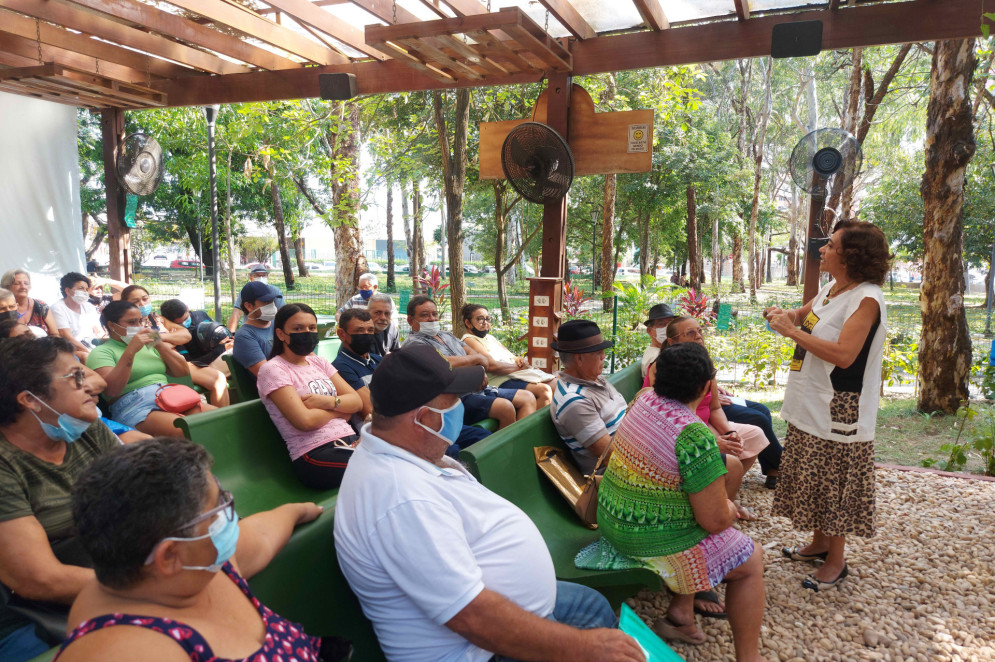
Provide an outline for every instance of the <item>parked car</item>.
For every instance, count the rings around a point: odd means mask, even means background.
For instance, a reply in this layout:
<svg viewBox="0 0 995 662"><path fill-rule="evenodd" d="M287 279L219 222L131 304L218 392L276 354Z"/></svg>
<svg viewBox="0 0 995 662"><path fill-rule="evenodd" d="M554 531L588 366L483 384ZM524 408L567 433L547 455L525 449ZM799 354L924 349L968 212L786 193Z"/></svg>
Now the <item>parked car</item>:
<svg viewBox="0 0 995 662"><path fill-rule="evenodd" d="M490 274L497 274L497 270L493 265L489 265L485 267L484 266L483 273Z"/></svg>
<svg viewBox="0 0 995 662"><path fill-rule="evenodd" d="M200 263L198 260L182 259L176 259L171 262L169 266L171 268L196 268L200 267Z"/></svg>
<svg viewBox="0 0 995 662"><path fill-rule="evenodd" d="M170 267L170 261L167 255L161 254L156 254L151 259L146 262L143 262L143 266L154 267Z"/></svg>
<svg viewBox="0 0 995 662"><path fill-rule="evenodd" d="M410 265L408 264L402 264L404 265L399 265L395 270L399 273L409 274L410 272Z"/></svg>
<svg viewBox="0 0 995 662"><path fill-rule="evenodd" d="M327 271L323 264L319 263L311 262L306 262L305 265L308 271L318 272L322 272Z"/></svg>
<svg viewBox="0 0 995 662"><path fill-rule="evenodd" d="M463 272L466 274L476 274L480 273L478 269L473 265L467 264L463 264Z"/></svg>
<svg viewBox="0 0 995 662"><path fill-rule="evenodd" d="M368 269L369 273L379 273L383 272L382 266L375 262L371 261L367 261Z"/></svg>

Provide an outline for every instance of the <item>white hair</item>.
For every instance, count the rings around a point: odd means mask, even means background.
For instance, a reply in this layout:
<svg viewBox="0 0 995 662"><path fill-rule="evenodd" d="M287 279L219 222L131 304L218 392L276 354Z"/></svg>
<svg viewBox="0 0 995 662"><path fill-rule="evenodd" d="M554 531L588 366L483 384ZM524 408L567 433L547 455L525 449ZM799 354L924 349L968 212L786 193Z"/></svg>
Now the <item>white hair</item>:
<svg viewBox="0 0 995 662"><path fill-rule="evenodd" d="M368 305L370 305L376 302L386 302L388 305L390 311L393 311L394 307L392 298L386 293L376 292L370 298Z"/></svg>
<svg viewBox="0 0 995 662"><path fill-rule="evenodd" d="M366 280L371 287L378 286L378 278L373 274L368 272L360 275L357 282L360 283Z"/></svg>

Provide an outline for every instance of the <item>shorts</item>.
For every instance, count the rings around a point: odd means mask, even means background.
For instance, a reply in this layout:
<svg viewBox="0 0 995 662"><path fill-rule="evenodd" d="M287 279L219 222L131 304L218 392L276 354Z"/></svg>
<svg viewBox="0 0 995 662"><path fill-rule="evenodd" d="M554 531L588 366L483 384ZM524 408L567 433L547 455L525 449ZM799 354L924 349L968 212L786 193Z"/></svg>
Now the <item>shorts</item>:
<svg viewBox="0 0 995 662"><path fill-rule="evenodd" d="M530 385L529 383L519 379L510 379L500 384L499 389L512 390L519 390L526 389Z"/></svg>
<svg viewBox="0 0 995 662"><path fill-rule="evenodd" d="M135 427L143 422L152 411L162 411L156 404L156 395L159 389L164 384L151 384L129 392L122 396L111 405L111 419L126 426Z"/></svg>
<svg viewBox="0 0 995 662"><path fill-rule="evenodd" d="M493 403L498 397L512 401L518 389L487 387L481 391L465 395L461 397L464 407L464 425L471 425L490 417L490 410Z"/></svg>

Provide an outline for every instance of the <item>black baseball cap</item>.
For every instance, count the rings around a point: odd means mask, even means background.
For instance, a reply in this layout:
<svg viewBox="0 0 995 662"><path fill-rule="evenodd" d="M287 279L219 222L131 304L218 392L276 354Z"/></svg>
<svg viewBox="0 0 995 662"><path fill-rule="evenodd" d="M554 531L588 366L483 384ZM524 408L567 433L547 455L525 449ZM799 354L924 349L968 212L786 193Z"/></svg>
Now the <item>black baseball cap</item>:
<svg viewBox="0 0 995 662"><path fill-rule="evenodd" d="M434 348L426 344L419 343L405 346L386 355L376 369L369 387L374 412L386 416L395 416L415 409L426 404L442 393L461 395L478 391L483 385L485 373L483 366L474 366L455 368Z"/></svg>
<svg viewBox="0 0 995 662"><path fill-rule="evenodd" d="M648 318L644 323L645 326L648 326L650 322L660 319L674 318L676 316L666 303L660 303L651 307L649 311Z"/></svg>
<svg viewBox="0 0 995 662"><path fill-rule="evenodd" d="M240 297L242 302L262 302L267 303L273 300L279 296L279 291L260 281L252 281L243 286L240 292Z"/></svg>

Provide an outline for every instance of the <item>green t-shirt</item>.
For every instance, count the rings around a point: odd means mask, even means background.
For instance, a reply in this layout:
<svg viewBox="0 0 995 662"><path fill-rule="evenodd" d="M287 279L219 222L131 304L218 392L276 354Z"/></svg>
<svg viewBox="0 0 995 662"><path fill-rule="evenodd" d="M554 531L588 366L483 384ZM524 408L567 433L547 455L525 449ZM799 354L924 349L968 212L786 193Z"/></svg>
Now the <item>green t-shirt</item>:
<svg viewBox="0 0 995 662"><path fill-rule="evenodd" d="M72 520L70 492L79 475L97 457L118 446L120 442L101 420L91 425L78 440L68 445L62 464L58 465L47 462L14 446L0 434L0 522L31 516L35 517L43 527L50 542L55 542L75 535L75 527ZM22 616L9 612L0 605L0 640L16 629L28 623Z"/></svg>
<svg viewBox="0 0 995 662"><path fill-rule="evenodd" d="M146 345L135 355L129 380L119 396L149 385L167 383L166 367L157 350L150 345ZM91 350L86 362L87 367L94 369L105 367L115 367L123 355L127 345L117 340L110 339Z"/></svg>

